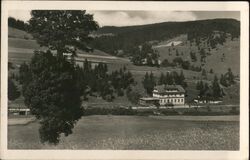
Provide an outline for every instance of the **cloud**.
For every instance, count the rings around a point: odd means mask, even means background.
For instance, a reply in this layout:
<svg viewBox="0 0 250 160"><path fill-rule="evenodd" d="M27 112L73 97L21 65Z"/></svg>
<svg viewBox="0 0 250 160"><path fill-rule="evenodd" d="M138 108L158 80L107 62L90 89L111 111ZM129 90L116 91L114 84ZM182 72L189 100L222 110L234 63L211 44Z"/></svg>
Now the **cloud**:
<svg viewBox="0 0 250 160"><path fill-rule="evenodd" d="M86 11L89 13L94 14L94 19L102 26L127 26L136 25L149 24L170 21L183 21L198 20L203 19L224 18L232 18L240 20L240 12L230 11L175 11L145 11L147 10L141 11L128 11L123 10L111 11L97 11L94 10L90 11ZM30 11L32 10L10 10L8 14L12 17L25 21L27 21L31 18Z"/></svg>
<svg viewBox="0 0 250 160"><path fill-rule="evenodd" d="M185 21L196 20L197 18L195 14L191 12L168 11L167 11L88 11L88 13L94 14L94 19L102 26L124 26L139 25L157 23L169 21Z"/></svg>
<svg viewBox="0 0 250 160"><path fill-rule="evenodd" d="M93 14L94 14L94 19L98 22L100 26L124 26L139 25L156 23L170 21L182 21L197 20L197 16L195 13L191 12L171 11L87 11L88 13ZM8 15L24 21L28 21L31 17L30 12L30 10L10 10Z"/></svg>

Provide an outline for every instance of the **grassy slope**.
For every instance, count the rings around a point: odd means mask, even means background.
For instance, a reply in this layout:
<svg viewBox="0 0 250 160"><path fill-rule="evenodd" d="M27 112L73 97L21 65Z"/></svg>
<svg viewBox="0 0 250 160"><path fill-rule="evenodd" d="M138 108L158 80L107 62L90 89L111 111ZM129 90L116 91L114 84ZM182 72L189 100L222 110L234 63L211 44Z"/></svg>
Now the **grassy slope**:
<svg viewBox="0 0 250 160"><path fill-rule="evenodd" d="M224 74L227 70L230 67L235 75L239 75L240 69L240 44L239 39L236 39L232 41L229 39L227 39L226 44L225 42L222 47L222 45L218 45L217 49L212 49L210 53L211 53L211 55L207 55L206 62L204 66L204 67L208 72L210 69L214 69L212 70L219 75L222 73ZM197 45L192 44L191 46L189 41L187 41L187 37L186 35L183 35L176 37L173 39L167 41L163 41L156 45L162 45L167 44L170 42L178 41L182 41L183 43L179 45L172 47L161 47L156 49L159 53L161 61L167 58L170 62L171 61L178 56L176 56L176 50L178 50L179 55L183 60L187 60L193 64L195 66L201 66L200 60L200 56ZM190 51L195 52L197 57L197 62L192 62L190 56ZM225 58L223 62L221 60L223 53L225 54ZM201 44L201 48L206 48L206 46ZM169 48L171 49L169 53Z"/></svg>
<svg viewBox="0 0 250 160"><path fill-rule="evenodd" d="M8 31L9 39L8 37L9 53L9 59L10 61L15 63L16 64L20 64L25 61L29 61L31 58L35 49L44 49L44 46L43 48L39 46L35 40L33 40L31 35L23 31L13 28L9 27L9 33ZM76 51L80 54L84 55L85 54L89 54L97 56L110 56L106 53L98 50L94 50L94 52L90 53L80 50ZM29 37L27 38L24 37Z"/></svg>
<svg viewBox="0 0 250 160"><path fill-rule="evenodd" d="M151 117L137 116L88 116L82 118L76 125L73 131L73 134L66 137L62 136L59 145L55 146L40 143L39 140L38 129L39 125L37 122L26 125L8 126L8 148L11 149L112 149L116 150L119 149L156 150L231 150L235 150L239 149L239 122L212 122L206 121L202 122L184 121L168 120Z"/></svg>
<svg viewBox="0 0 250 160"><path fill-rule="evenodd" d="M8 37L16 38L25 39L25 38L28 39L32 39L32 35L31 35L24 31L10 27L8 27Z"/></svg>

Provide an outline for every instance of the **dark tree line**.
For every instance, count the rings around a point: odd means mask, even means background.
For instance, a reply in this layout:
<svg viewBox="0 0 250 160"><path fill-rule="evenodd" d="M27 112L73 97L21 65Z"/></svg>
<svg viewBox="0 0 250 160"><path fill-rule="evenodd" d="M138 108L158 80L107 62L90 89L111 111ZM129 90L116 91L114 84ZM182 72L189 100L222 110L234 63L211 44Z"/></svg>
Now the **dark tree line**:
<svg viewBox="0 0 250 160"><path fill-rule="evenodd" d="M174 85L172 84L180 85L185 88L187 87L187 83L185 81L185 77L182 71L181 71L179 75L178 73L174 71L172 72L167 72L166 74L162 73L161 74L159 78L155 77L151 71L150 75L147 71L143 79L142 83L148 95L152 95L153 90L156 84L157 85L164 85L162 84L169 85Z"/></svg>
<svg viewBox="0 0 250 160"><path fill-rule="evenodd" d="M12 17L9 17L8 20L8 26L11 27L21 30L26 31L28 30L28 24L21 20L16 19Z"/></svg>
<svg viewBox="0 0 250 160"><path fill-rule="evenodd" d="M87 96L89 95L94 96L99 96L108 101L112 101L115 97L116 95L118 96L122 96L126 93L125 92L134 82L133 76L131 72L126 69L126 67L124 67L119 70L114 71L110 73L108 73L108 69L107 64L101 63L100 63L93 68L92 66L91 68L91 62L90 62L86 59L84 63L84 67L83 68L77 67L78 77L79 80L78 83L82 91L82 96L84 96L84 100L88 100Z"/></svg>
<svg viewBox="0 0 250 160"><path fill-rule="evenodd" d="M197 82L196 87L197 90L199 90L199 97L205 99L209 100L210 99L216 99L221 98L225 95L223 90L216 75L215 75L211 85L209 87L208 83L202 81L202 80Z"/></svg>
<svg viewBox="0 0 250 160"><path fill-rule="evenodd" d="M131 72L127 70L125 66L118 70L108 73L108 68L106 63L100 63L92 67L91 62L85 59L83 67L76 66L71 70L74 74L75 80L76 85L79 90L79 94L83 97L83 100L88 100L88 96L99 96L108 101L112 101L116 96L124 96L125 92L129 92L131 86L134 82L133 76ZM28 66L25 62L20 66L19 75L19 81L23 86L23 90L24 94L28 85L29 88L30 83L34 77L32 77L34 71L30 68L34 68L33 65ZM54 58L51 53L47 52L48 53L42 53L43 57L44 56L50 55L47 59L47 61ZM41 52L40 54L37 53L34 58L41 56ZM53 64L48 64L46 65L50 66ZM64 63L69 63L68 61Z"/></svg>
<svg viewBox="0 0 250 160"><path fill-rule="evenodd" d="M205 98L215 98L215 99L223 97L226 94L223 91L223 90L222 86L227 87L232 85L235 84L234 77L234 76L230 68L229 68L227 73L221 75L220 79L220 81L216 75L215 74L214 80L212 82L211 86L207 85L209 84L202 81L202 80L197 82L196 87L197 90L199 90L199 96Z"/></svg>
<svg viewBox="0 0 250 160"><path fill-rule="evenodd" d="M161 74L158 81L158 85L163 85L161 84L170 85L174 85L172 84L180 85L185 88L187 87L187 83L185 81L185 77L182 70L179 75L176 71L172 71L174 72L167 72L166 74L162 73Z"/></svg>

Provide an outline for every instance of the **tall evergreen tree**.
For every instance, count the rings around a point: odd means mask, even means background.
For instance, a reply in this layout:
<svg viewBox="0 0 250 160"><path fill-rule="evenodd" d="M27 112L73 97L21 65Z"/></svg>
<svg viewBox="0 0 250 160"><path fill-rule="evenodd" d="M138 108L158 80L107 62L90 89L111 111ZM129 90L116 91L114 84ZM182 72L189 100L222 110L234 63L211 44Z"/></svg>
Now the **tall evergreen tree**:
<svg viewBox="0 0 250 160"><path fill-rule="evenodd" d="M166 84L165 81L165 76L162 72L161 74L158 82L158 85Z"/></svg>
<svg viewBox="0 0 250 160"><path fill-rule="evenodd" d="M147 71L142 82L143 84L143 86L147 93L148 93L149 82L149 80L150 82L148 73Z"/></svg>
<svg viewBox="0 0 250 160"><path fill-rule="evenodd" d="M172 78L171 73L167 72L166 76L165 77L165 84L170 85L172 85L174 83L173 76Z"/></svg>
<svg viewBox="0 0 250 160"><path fill-rule="evenodd" d="M142 83L143 83L144 88L146 91L148 95L152 95L153 90L155 85L155 78L152 72L151 72L149 76L148 72L147 71L145 75Z"/></svg>
<svg viewBox="0 0 250 160"><path fill-rule="evenodd" d="M86 51L92 51L87 45L92 39L89 34L98 28L98 24L93 19L93 15L87 14L86 11L68 10L33 10L31 13L31 18L29 21L29 31L41 46L44 46L48 48L47 52L36 53L32 59L30 66L32 78L25 91L24 96L26 105L31 109L31 113L35 115L40 121L41 126L39 130L41 141L56 144L59 142L60 134L63 133L67 136L72 133L72 129L75 123L79 120L82 115L80 95L81 91L77 84L77 73L73 63L66 60L63 54L68 53L72 54L72 58L76 53L76 47ZM51 54L51 50L56 50L56 57Z"/></svg>
<svg viewBox="0 0 250 160"><path fill-rule="evenodd" d="M234 76L231 70L231 68L228 68L228 72L227 72L229 84L234 84L235 83L234 78Z"/></svg>
<svg viewBox="0 0 250 160"><path fill-rule="evenodd" d="M207 79L207 74L205 69L202 69L202 77L205 79Z"/></svg>
<svg viewBox="0 0 250 160"><path fill-rule="evenodd" d="M216 98L222 97L222 91L219 84L217 76L215 74L214 79L212 85L213 97Z"/></svg>

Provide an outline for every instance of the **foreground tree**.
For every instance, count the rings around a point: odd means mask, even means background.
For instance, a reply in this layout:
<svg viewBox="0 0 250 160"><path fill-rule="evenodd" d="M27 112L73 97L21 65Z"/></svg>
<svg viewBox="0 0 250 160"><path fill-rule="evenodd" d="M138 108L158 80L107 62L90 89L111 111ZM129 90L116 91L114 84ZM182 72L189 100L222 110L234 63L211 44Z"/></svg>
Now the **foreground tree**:
<svg viewBox="0 0 250 160"><path fill-rule="evenodd" d="M25 103L31 109L31 113L35 115L40 121L41 126L39 130L41 141L56 144L59 142L61 132L66 136L72 133L72 129L77 121L82 115L80 95L81 97L81 89L78 84L77 70L73 63L67 61L63 54L68 53L72 55L72 58L76 53L76 49L80 48L86 51L91 51L87 44L92 39L87 35L98 28L97 23L93 20L93 16L88 14L84 11L57 11L38 10L30 12L32 17L29 22L29 31L36 39L40 45L48 48L48 51L44 52L36 52L31 62L29 71L30 71L31 78L24 91ZM56 50L56 55L52 54L51 50Z"/></svg>
<svg viewBox="0 0 250 160"><path fill-rule="evenodd" d="M86 51L91 51L87 44L94 38L89 36L90 33L98 29L98 25L96 21L93 20L93 15L87 14L86 15L86 11L70 10L36 10L31 12L31 18L29 22L30 24L29 30L36 39L41 46L45 46L52 50L56 50L58 55L62 55L64 53L71 53L75 54L76 48L79 48Z"/></svg>
<svg viewBox="0 0 250 160"><path fill-rule="evenodd" d="M32 59L30 66L30 71L32 74L32 78L31 82L27 85L25 91L24 90L25 104L30 108L32 113L40 120L41 126L39 130L40 136L42 142L58 143L59 141L60 133L64 133L66 136L72 133L72 129L77 121L82 116L80 96L80 89L77 85L76 74L74 66L70 62L66 61L54 56L49 51L45 53L36 53Z"/></svg>

